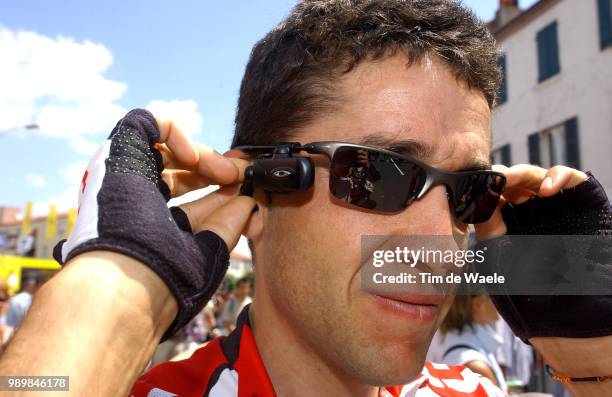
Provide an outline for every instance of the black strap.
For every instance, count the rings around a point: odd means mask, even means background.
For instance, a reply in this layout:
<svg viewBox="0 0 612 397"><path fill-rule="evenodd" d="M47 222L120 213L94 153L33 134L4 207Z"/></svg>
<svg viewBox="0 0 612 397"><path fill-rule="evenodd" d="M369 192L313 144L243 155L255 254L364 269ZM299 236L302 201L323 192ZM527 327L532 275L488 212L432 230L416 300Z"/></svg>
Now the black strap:
<svg viewBox="0 0 612 397"><path fill-rule="evenodd" d="M460 344L452 346L445 351L441 358L441 361L451 352L455 350L463 348L465 349L478 351L478 349L477 349L472 346L465 344Z"/></svg>

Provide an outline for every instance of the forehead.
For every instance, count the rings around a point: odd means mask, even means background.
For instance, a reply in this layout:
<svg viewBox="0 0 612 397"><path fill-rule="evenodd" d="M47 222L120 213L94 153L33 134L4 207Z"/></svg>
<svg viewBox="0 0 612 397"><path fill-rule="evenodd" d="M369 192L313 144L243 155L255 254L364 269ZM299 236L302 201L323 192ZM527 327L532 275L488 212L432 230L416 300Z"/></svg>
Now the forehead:
<svg viewBox="0 0 612 397"><path fill-rule="evenodd" d="M404 55L397 55L379 60L362 62L352 71L342 76L337 85L338 104L334 110L318 118L304 130L299 139L304 142L312 140L336 140L370 144L374 146L393 147L393 143L413 143L405 146L415 149L412 154L433 165L449 169L460 168L473 163L489 163L490 137L490 112L487 101L481 92L470 88L453 74L447 66L436 58L425 57L421 60L410 64Z"/></svg>

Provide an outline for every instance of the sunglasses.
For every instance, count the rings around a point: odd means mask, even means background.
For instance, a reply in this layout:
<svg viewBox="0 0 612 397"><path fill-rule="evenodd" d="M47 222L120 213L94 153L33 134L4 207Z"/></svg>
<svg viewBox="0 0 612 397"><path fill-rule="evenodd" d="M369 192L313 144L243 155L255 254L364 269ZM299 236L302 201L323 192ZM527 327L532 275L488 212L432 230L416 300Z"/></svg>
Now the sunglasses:
<svg viewBox="0 0 612 397"><path fill-rule="evenodd" d="M356 207L381 212L399 212L424 195L437 184L446 186L449 203L454 217L462 223L474 224L486 222L496 209L505 186L506 179L503 174L489 170L483 170L452 172L434 168L411 157L388 150L361 145L334 141L311 142L302 146L298 143L256 146L240 146L233 148L249 153L259 153L258 159L278 160L269 168L270 172L264 171L258 181L268 178L290 178L302 188L311 186L314 174L303 161L293 168L285 163L279 166L281 159L296 161L305 157L290 157L294 153L304 152L324 155L330 159L330 169L329 188L332 195L343 202ZM301 175L309 175L310 181L306 183L294 180ZM281 156L274 156L272 152Z"/></svg>

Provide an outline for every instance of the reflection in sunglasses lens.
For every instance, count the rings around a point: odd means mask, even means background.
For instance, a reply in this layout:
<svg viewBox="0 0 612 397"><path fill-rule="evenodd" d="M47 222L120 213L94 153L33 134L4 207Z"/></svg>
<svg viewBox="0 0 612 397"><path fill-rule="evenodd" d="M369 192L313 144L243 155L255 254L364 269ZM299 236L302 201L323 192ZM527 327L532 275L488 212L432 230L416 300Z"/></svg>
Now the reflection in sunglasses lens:
<svg viewBox="0 0 612 397"><path fill-rule="evenodd" d="M330 181L330 190L335 197L347 203L363 208L387 212L395 212L404 208L414 200L425 182L426 175L423 169L409 160L378 151L359 148L341 147L336 152L332 161Z"/></svg>
<svg viewBox="0 0 612 397"><path fill-rule="evenodd" d="M330 173L330 190L333 195L344 202L362 208L385 212L394 212L402 210L416 199L427 179L427 172L420 164L403 157L372 149L343 146L336 150L331 162ZM460 221L466 223L481 223L489 219L495 209L504 186L504 178L488 172L475 172L456 176L455 182L447 182L450 204L455 217Z"/></svg>
<svg viewBox="0 0 612 397"><path fill-rule="evenodd" d="M482 223L489 219L496 207L503 189L503 182L502 178L496 175L488 173L479 173L461 177L455 186L454 192L452 192L455 217L462 222L467 223Z"/></svg>

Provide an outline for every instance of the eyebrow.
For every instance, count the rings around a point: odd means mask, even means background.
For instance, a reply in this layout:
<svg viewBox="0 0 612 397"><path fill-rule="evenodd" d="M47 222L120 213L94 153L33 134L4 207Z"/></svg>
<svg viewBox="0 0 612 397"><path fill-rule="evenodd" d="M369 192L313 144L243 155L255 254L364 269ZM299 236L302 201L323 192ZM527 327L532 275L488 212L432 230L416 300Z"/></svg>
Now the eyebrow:
<svg viewBox="0 0 612 397"><path fill-rule="evenodd" d="M397 140L385 138L379 135L368 135L359 140L358 144L386 149L400 154L409 156L426 163L432 158L435 151L432 146L424 142L412 139ZM469 163L459 169L453 171L468 171L491 170L491 163L489 160L475 159L470 159Z"/></svg>
<svg viewBox="0 0 612 397"><path fill-rule="evenodd" d="M426 143L417 140L409 139L397 140L385 138L379 135L369 135L362 138L358 143L363 145L381 148L405 155L411 156L423 161L429 159L433 156L434 151L432 146Z"/></svg>

